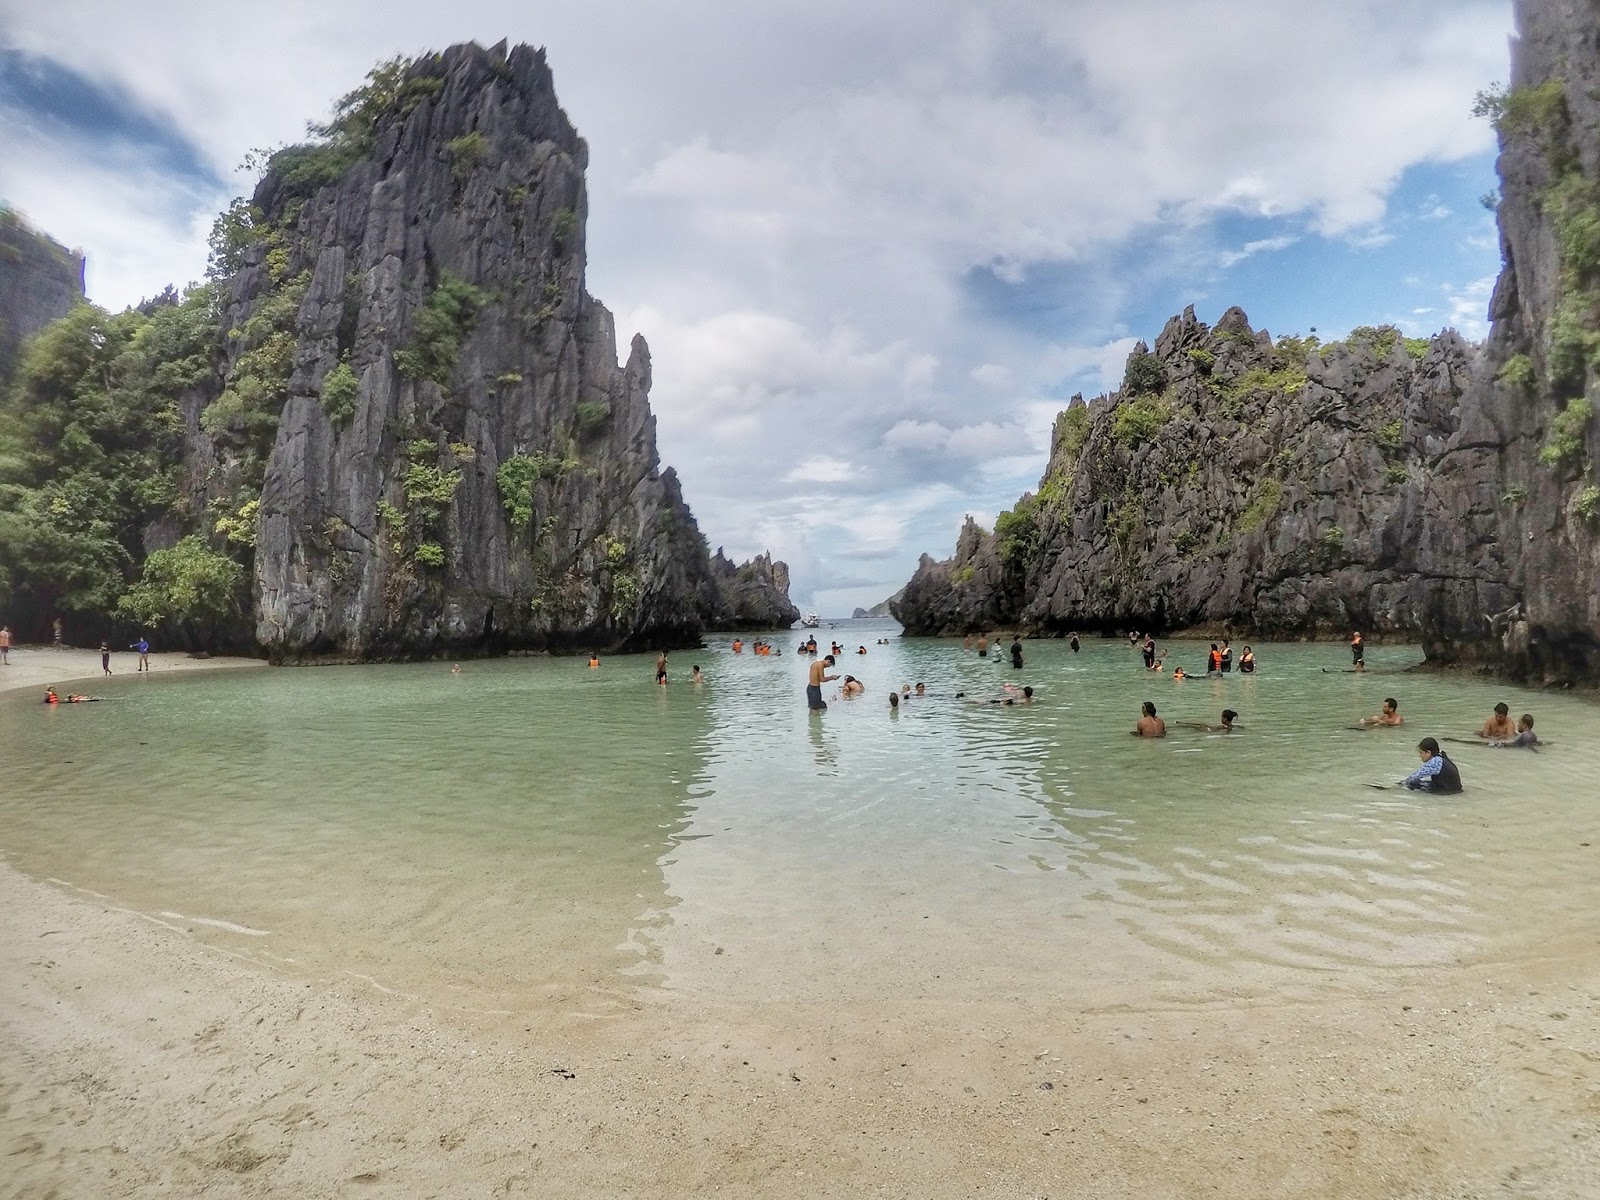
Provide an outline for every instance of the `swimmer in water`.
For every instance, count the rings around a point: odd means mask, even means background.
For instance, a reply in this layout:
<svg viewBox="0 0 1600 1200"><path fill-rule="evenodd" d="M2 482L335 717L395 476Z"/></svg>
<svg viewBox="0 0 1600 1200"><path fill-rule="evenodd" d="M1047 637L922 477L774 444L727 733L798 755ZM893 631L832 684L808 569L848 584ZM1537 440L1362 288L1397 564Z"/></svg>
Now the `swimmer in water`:
<svg viewBox="0 0 1600 1200"><path fill-rule="evenodd" d="M1182 680L1189 677L1181 666L1175 667L1171 677L1175 681Z"/></svg>
<svg viewBox="0 0 1600 1200"><path fill-rule="evenodd" d="M925 696L926 692L926 687L925 683L919 681L915 687L915 693L918 698Z"/></svg>
<svg viewBox="0 0 1600 1200"><path fill-rule="evenodd" d="M1221 724L1215 725L1202 722L1183 722L1183 727L1211 733L1232 733L1240 731L1235 722L1239 714L1235 710L1226 709L1221 712Z"/></svg>
<svg viewBox="0 0 1600 1200"><path fill-rule="evenodd" d="M1256 661L1252 648L1248 645L1244 645L1243 652L1239 664L1239 673L1254 674Z"/></svg>
<svg viewBox="0 0 1600 1200"><path fill-rule="evenodd" d="M1398 705L1396 700L1392 697L1384 699L1381 713L1374 716L1361 718L1360 724L1364 727L1399 726L1403 724L1403 719L1398 712Z"/></svg>
<svg viewBox="0 0 1600 1200"><path fill-rule="evenodd" d="M1364 643L1360 631L1353 631L1349 644L1352 655L1353 670L1364 671L1365 667L1364 660Z"/></svg>
<svg viewBox="0 0 1600 1200"><path fill-rule="evenodd" d="M691 680L692 684L699 685L704 683L704 678L700 666L696 664L692 668Z"/></svg>
<svg viewBox="0 0 1600 1200"><path fill-rule="evenodd" d="M588 661L588 667L591 669L597 669L600 665L600 660L597 652L591 652Z"/></svg>
<svg viewBox="0 0 1600 1200"><path fill-rule="evenodd" d="M1418 743L1418 752L1423 764L1402 782L1405 788L1443 794L1455 794L1463 791L1460 775L1456 765L1441 749L1436 739L1427 736Z"/></svg>
<svg viewBox="0 0 1600 1200"><path fill-rule="evenodd" d="M1164 721L1158 717L1156 707L1152 701L1145 701L1142 706L1142 715L1131 734L1140 737L1160 738L1166 736L1166 726Z"/></svg>
<svg viewBox="0 0 1600 1200"><path fill-rule="evenodd" d="M889 707L892 712L897 712L899 707L900 700L898 692L891 691L888 695L889 697Z"/></svg>
<svg viewBox="0 0 1600 1200"><path fill-rule="evenodd" d="M1080 653L1080 641L1078 636L1075 632L1071 637L1069 643L1070 648L1073 653Z"/></svg>
<svg viewBox="0 0 1600 1200"><path fill-rule="evenodd" d="M71 703L78 703L99 702L104 698L80 694L69 693L66 702Z"/></svg>
<svg viewBox="0 0 1600 1200"><path fill-rule="evenodd" d="M57 694L53 686L48 686L42 702L47 705L55 705L60 703L60 699Z"/></svg>
<svg viewBox="0 0 1600 1200"><path fill-rule="evenodd" d="M1479 738L1496 741L1509 741L1517 736L1518 730L1509 717L1509 707L1505 702L1495 704L1493 716L1482 727L1477 734Z"/></svg>
<svg viewBox="0 0 1600 1200"><path fill-rule="evenodd" d="M852 675L846 675L842 684L841 692L845 699L861 695L864 691L864 685Z"/></svg>
<svg viewBox="0 0 1600 1200"><path fill-rule="evenodd" d="M452 675L459 675L462 673L460 664L457 663L452 666L451 671Z"/></svg>

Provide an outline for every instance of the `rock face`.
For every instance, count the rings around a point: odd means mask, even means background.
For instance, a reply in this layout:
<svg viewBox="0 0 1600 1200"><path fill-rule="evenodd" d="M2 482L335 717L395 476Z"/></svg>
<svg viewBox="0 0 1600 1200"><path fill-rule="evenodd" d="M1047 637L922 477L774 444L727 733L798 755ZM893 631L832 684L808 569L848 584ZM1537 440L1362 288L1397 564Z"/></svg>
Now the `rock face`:
<svg viewBox="0 0 1600 1200"><path fill-rule="evenodd" d="M799 619L800 613L788 597L789 576L786 564L763 554L742 565L736 565L725 557L720 546L711 561L711 573L716 595L708 620L709 627L721 630L752 630L786 628Z"/></svg>
<svg viewBox="0 0 1600 1200"><path fill-rule="evenodd" d="M28 226L18 214L0 208L0 389L11 379L23 341L66 313L84 298L84 258Z"/></svg>
<svg viewBox="0 0 1600 1200"><path fill-rule="evenodd" d="M1421 638L1433 662L1475 664L1546 684L1600 684L1600 485L1592 398L1600 384L1600 49L1593 35L1600 5L1518 0L1511 90L1492 106L1500 136L1502 272L1491 307L1492 333L1481 349L1448 332L1423 345L1384 329L1355 330L1348 342L1328 347L1254 332L1236 308L1209 330L1189 311L1168 323L1151 352L1136 350L1122 391L1061 414L1045 479L988 533L968 521L953 558L940 564L925 556L894 612L911 633L935 634L1014 624L1042 633L1130 626L1158 630L1210 624L1280 636L1314 636L1353 629Z"/></svg>
<svg viewBox="0 0 1600 1200"><path fill-rule="evenodd" d="M236 227L237 268L227 287L228 385L210 409L190 414L193 508L231 508L254 499L252 469L260 473L254 566L256 639L279 659L324 654L371 657L525 648L632 647L694 643L706 622L756 611L758 595L786 604L787 569L763 559L746 576L714 567L673 471L660 469L650 405L650 351L639 336L619 366L613 317L584 287L587 148L558 104L543 50L465 45L397 67L342 106L325 142L278 153ZM285 379L281 413L252 417L264 357L279 363Z"/></svg>
<svg viewBox="0 0 1600 1200"><path fill-rule="evenodd" d="M869 608L856 608L852 614L852 619L868 619L888 617L892 615L891 608L901 600L903 594L903 590Z"/></svg>
<svg viewBox="0 0 1600 1200"><path fill-rule="evenodd" d="M1166 325L1152 353L1141 345L1130 359L1130 379L1142 378L1146 386L1071 407L1058 418L1051 458L1041 487L1000 518L992 535L968 520L951 561L937 564L926 557L893 610L916 633L949 633L1016 624L1040 633L1113 628L1172 629L1224 623L1263 634L1301 636L1360 628L1378 633L1415 628L1421 596L1406 557L1422 519L1412 481L1427 468L1429 452L1453 432L1452 413L1468 377L1474 349L1450 333L1426 343L1408 342L1391 329L1359 331L1349 342L1323 346L1255 331L1237 308L1209 328L1189 310Z"/></svg>

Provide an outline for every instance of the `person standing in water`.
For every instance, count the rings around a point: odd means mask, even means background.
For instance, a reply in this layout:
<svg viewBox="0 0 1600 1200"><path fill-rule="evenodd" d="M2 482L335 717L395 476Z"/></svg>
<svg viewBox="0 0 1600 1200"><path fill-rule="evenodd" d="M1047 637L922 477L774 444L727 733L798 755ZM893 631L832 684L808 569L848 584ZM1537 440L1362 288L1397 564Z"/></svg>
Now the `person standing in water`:
<svg viewBox="0 0 1600 1200"><path fill-rule="evenodd" d="M1076 654L1080 651L1080 643L1079 636L1074 632L1070 638L1069 645L1072 652Z"/></svg>
<svg viewBox="0 0 1600 1200"><path fill-rule="evenodd" d="M1254 673L1256 660L1251 646L1247 644L1244 646L1239 665L1239 669L1240 673Z"/></svg>
<svg viewBox="0 0 1600 1200"><path fill-rule="evenodd" d="M1233 665L1233 654L1230 641L1224 637L1222 643L1219 660L1219 669L1222 674L1231 673Z"/></svg>
<svg viewBox="0 0 1600 1200"><path fill-rule="evenodd" d="M1364 645L1361 633L1354 630L1349 643L1352 655L1353 669L1364 672Z"/></svg>
<svg viewBox="0 0 1600 1200"><path fill-rule="evenodd" d="M1144 640L1142 648L1142 653L1144 665L1147 670L1156 670L1156 663L1157 653L1153 635L1147 635Z"/></svg>
<svg viewBox="0 0 1600 1200"><path fill-rule="evenodd" d="M1457 766L1441 749L1437 740L1428 736L1420 741L1417 748L1423 764L1402 782L1406 788L1441 794L1456 794L1464 791Z"/></svg>
<svg viewBox="0 0 1600 1200"><path fill-rule="evenodd" d="M1502 702L1495 705L1494 714L1481 728L1476 735L1480 738L1498 741L1507 741L1516 737L1518 730L1509 717L1509 706Z"/></svg>
<svg viewBox="0 0 1600 1200"><path fill-rule="evenodd" d="M1365 727L1392 726L1399 726L1403 724L1403 719L1398 712L1398 704L1395 698L1391 697L1384 700L1380 714L1375 716L1362 718L1360 724Z"/></svg>
<svg viewBox="0 0 1600 1200"><path fill-rule="evenodd" d="M1156 706L1150 701L1145 701L1142 706L1142 715L1132 732L1134 736L1156 738L1164 737L1166 733L1166 726L1164 721L1157 716Z"/></svg>
<svg viewBox="0 0 1600 1200"><path fill-rule="evenodd" d="M1013 641L1010 647L1010 653L1013 669L1022 669L1024 664L1023 657L1023 647L1020 639L1020 635L1014 635Z"/></svg>
<svg viewBox="0 0 1600 1200"><path fill-rule="evenodd" d="M988 638L986 633L980 633L977 640L977 652L980 657L988 657Z"/></svg>
<svg viewBox="0 0 1600 1200"><path fill-rule="evenodd" d="M664 650L658 653L656 665L656 683L661 686L667 685L667 655Z"/></svg>
<svg viewBox="0 0 1600 1200"><path fill-rule="evenodd" d="M806 691L808 707L813 712L823 712L828 707L822 697L822 685L829 681L836 680L839 676L827 674L827 668L834 666L835 662L833 656L829 655L810 665Z"/></svg>
<svg viewBox="0 0 1600 1200"><path fill-rule="evenodd" d="M704 677L700 667L697 663L692 668L691 680L692 684L699 685L704 683Z"/></svg>

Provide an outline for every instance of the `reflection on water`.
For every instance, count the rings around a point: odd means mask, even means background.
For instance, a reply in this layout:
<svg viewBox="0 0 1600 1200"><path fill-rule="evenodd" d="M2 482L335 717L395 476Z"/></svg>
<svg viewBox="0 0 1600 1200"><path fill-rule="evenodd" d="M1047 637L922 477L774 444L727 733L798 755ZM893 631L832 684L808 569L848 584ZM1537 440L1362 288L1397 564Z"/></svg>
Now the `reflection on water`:
<svg viewBox="0 0 1600 1200"><path fill-rule="evenodd" d="M804 659L731 654L725 642L675 659L670 687L652 686L653 659L527 660L469 664L458 679L438 664L110 682L114 704L47 713L23 696L0 701L9 768L0 808L0 848L23 870L93 888L135 907L264 931L264 937L198 924L195 935L312 971L352 970L383 985L465 1007L510 1007L549 997L596 1010L637 988L736 1000L1051 995L1082 1003L1170 1003L1367 988L1381 971L1526 952L1535 939L1591 927L1600 897L1592 705L1473 680L1400 673L1416 656L1403 648L1373 648L1366 676L1345 673L1340 646L1257 646L1261 672L1217 681L1149 677L1123 643L1031 643L1023 671L942 642L873 643L893 625L850 621L836 635L870 652L840 660L869 690L816 716L804 710ZM1469 793L1448 799L1364 786L1409 772L1419 736L1469 735L1499 698L1535 713L1552 749L1541 755L1455 746ZM1127 735L1146 697L1175 725L1164 742ZM1349 726L1396 695L1407 726L1363 732ZM1006 682L1034 684L1041 702L1025 708L981 704ZM1217 736L1176 722L1214 722L1223 706L1238 709L1243 733ZM921 680L930 693L889 712L887 689ZM1170 661L1200 666L1198 647L1176 645ZM694 660L708 672L703 689L684 683Z"/></svg>

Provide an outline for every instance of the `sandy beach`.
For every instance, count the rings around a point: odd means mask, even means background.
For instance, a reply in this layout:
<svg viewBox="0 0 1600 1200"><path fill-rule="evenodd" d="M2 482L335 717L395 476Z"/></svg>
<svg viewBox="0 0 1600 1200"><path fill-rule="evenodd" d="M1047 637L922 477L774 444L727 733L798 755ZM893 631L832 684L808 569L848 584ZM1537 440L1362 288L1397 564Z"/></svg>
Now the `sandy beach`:
<svg viewBox="0 0 1600 1200"><path fill-rule="evenodd" d="M1076 1007L1049 993L960 1000L693 1002L666 993L596 1005L593 989L565 985L501 1013L445 1012L346 975L308 976L270 961L246 940L201 939L182 916L141 912L58 880L29 878L6 864L0 883L0 1197L284 1196L997 1197L1591 1197L1600 1185L1600 954L1592 937L1545 943L1519 959L1391 971L1387 984L1299 1004L1252 995L1229 1001ZM41 688L99 674L98 653L23 650L0 675L0 687ZM156 657L155 672L235 666L238 662Z"/></svg>

